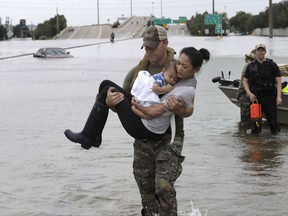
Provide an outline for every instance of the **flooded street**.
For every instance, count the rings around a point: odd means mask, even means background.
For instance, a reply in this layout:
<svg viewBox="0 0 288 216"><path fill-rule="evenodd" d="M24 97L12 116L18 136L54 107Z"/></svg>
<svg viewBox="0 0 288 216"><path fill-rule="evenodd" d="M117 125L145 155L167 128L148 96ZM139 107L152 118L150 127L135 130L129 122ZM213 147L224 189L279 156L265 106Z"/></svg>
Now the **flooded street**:
<svg viewBox="0 0 288 216"><path fill-rule="evenodd" d="M111 111L103 135L103 142L99 149L93 148L88 151L67 140L63 133L67 127L77 132L81 130L93 105L100 82L104 79L109 79L121 85L126 74L131 67L137 64L144 54L144 50L140 49L142 42L140 38L113 43L91 40L23 41L0 42L0 58L36 52L39 48L49 46L59 46L64 48L102 42L98 45L68 49L74 57L65 59L39 59L28 56L0 60L0 122L1 148L0 167L1 171L0 192L0 215L7 216L69 216L139 216L141 207L140 195L132 173L133 149L133 140L123 129L116 114ZM192 117L185 119L185 140L183 154L186 158L183 164L183 172L175 184L177 193L179 215L189 215L191 211L190 201L204 214L208 209L208 216L278 216L287 214L288 148L287 142L288 134L288 126L281 126L281 133L274 137L266 124L263 133L257 136L239 130L240 109L233 104L228 99L211 80L223 71L226 77L231 70L231 79L239 78L244 64L244 55L254 48L257 43L264 43L267 47L267 55L277 63L288 63L287 54L288 38L272 38L247 36L239 37L230 36L221 39L200 37L169 37L169 45L178 52L185 46L194 46L198 48L207 48L212 54L212 59L203 67L198 79L195 102L195 110Z"/></svg>

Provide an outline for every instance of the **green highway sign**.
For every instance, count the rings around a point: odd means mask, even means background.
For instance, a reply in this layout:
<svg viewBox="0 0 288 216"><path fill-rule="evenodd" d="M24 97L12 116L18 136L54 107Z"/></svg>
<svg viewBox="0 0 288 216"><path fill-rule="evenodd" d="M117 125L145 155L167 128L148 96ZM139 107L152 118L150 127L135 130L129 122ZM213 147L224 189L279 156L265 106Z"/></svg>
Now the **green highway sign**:
<svg viewBox="0 0 288 216"><path fill-rule="evenodd" d="M215 33L217 34L221 34L222 32L222 24L216 24L215 29Z"/></svg>
<svg viewBox="0 0 288 216"><path fill-rule="evenodd" d="M187 21L187 17L185 16L179 16L179 22L182 23L186 23Z"/></svg>
<svg viewBox="0 0 288 216"><path fill-rule="evenodd" d="M154 19L154 24L158 25L169 24L171 23L171 19L169 18L164 18L160 19Z"/></svg>
<svg viewBox="0 0 288 216"><path fill-rule="evenodd" d="M207 14L206 16L205 14L204 20L204 24L207 25L211 25L222 24L222 19L221 14Z"/></svg>

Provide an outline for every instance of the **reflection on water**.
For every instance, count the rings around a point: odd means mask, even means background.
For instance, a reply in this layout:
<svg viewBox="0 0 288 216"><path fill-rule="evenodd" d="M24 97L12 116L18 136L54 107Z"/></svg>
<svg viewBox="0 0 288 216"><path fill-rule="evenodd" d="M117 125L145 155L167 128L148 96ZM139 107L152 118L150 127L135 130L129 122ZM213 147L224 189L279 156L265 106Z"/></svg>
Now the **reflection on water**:
<svg viewBox="0 0 288 216"><path fill-rule="evenodd" d="M238 136L239 140L243 145L243 153L240 158L245 164L245 171L254 171L249 173L252 175L262 175L264 176L269 175L273 175L273 172L276 171L279 166L284 163L283 158L283 154L282 149L285 145L286 141L286 134L281 132L277 135L271 135L271 133L267 123L265 121L263 124L263 132L259 134L251 134L251 129L246 128L248 127L239 126L239 133L235 135ZM284 132L287 127L288 126L284 126Z"/></svg>
<svg viewBox="0 0 288 216"><path fill-rule="evenodd" d="M239 127L239 131L234 133L234 136L239 143L239 147L242 152L239 156L239 158L242 164L241 169L242 171L237 174L238 193L241 198L246 200L244 202L240 202L247 211L251 213L250 215L280 215L287 211L285 204L284 198L287 190L281 186L287 179L287 126L281 126L282 132L277 135L271 135L268 125L264 124L263 127L264 129L262 133L257 135L251 134L249 130L245 130L241 127ZM279 209L281 209L281 214L279 213Z"/></svg>
<svg viewBox="0 0 288 216"><path fill-rule="evenodd" d="M254 172L255 175L262 175L264 176L269 175L273 175L273 171L279 167L283 161L281 161L281 155L282 157L281 150L282 146L276 138L270 138L270 136L256 136L250 135L252 136L247 136L242 140L247 146L243 151L243 155L241 158L243 162L247 163L245 170L255 171Z"/></svg>

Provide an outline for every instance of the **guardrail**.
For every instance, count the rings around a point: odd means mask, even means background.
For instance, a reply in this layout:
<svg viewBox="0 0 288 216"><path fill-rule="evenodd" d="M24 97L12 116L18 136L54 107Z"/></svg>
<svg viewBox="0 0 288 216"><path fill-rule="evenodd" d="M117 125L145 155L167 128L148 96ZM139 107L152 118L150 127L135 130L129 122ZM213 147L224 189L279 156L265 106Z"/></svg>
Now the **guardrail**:
<svg viewBox="0 0 288 216"><path fill-rule="evenodd" d="M288 27L286 28L273 29L273 36L286 37L288 37ZM254 31L255 35L260 36L269 36L269 28L263 28L261 29L255 29Z"/></svg>

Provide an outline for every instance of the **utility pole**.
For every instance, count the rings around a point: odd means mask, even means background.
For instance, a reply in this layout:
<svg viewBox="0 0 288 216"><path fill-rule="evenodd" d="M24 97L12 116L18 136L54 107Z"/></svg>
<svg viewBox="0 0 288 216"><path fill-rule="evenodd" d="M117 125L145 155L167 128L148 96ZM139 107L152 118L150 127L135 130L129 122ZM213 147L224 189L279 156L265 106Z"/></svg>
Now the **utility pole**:
<svg viewBox="0 0 288 216"><path fill-rule="evenodd" d="M59 26L58 13L58 9L56 6L56 21L57 35L59 32Z"/></svg>
<svg viewBox="0 0 288 216"><path fill-rule="evenodd" d="M216 13L215 12L215 7L214 0L212 0L212 14Z"/></svg>
<svg viewBox="0 0 288 216"><path fill-rule="evenodd" d="M132 18L132 0L130 1L130 5L131 15L130 15Z"/></svg>
<svg viewBox="0 0 288 216"><path fill-rule="evenodd" d="M269 38L272 38L273 36L273 15L272 4L272 0L269 0Z"/></svg>
<svg viewBox="0 0 288 216"><path fill-rule="evenodd" d="M163 18L162 7L162 0L161 1L161 20Z"/></svg>
<svg viewBox="0 0 288 216"><path fill-rule="evenodd" d="M99 0L97 0L97 8L98 22L98 26L100 24L99 19Z"/></svg>

